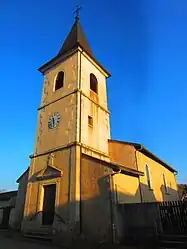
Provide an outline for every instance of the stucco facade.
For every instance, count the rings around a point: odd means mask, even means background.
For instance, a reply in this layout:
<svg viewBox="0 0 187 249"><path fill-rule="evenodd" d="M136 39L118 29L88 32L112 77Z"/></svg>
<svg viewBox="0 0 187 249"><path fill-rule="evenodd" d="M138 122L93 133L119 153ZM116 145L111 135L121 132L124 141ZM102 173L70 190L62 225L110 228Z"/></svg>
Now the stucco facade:
<svg viewBox="0 0 187 249"><path fill-rule="evenodd" d="M117 194L118 203L130 203L153 202L174 201L179 200L178 190L175 175L176 171L169 166L147 150L145 148L141 151L142 146L138 144L118 141L109 140L109 152L111 160L118 163L123 169L123 165L127 168L136 170L140 173L137 177L129 176L120 173L114 176L114 183ZM149 169L150 180L151 188L148 184L148 177L146 171L146 164Z"/></svg>
<svg viewBox="0 0 187 249"><path fill-rule="evenodd" d="M38 111L38 118L36 136L34 154L40 154L61 147L76 141L77 126L77 119L76 121L77 111L77 92L74 90L77 89L77 59L78 53L76 53L55 67L44 75L44 83L41 103L40 107ZM48 122L49 118L54 112L58 112L62 121L56 129L52 130L48 130ZM54 86L57 75L59 71L64 71L64 88L54 91Z"/></svg>
<svg viewBox="0 0 187 249"><path fill-rule="evenodd" d="M15 207L14 212L12 216L12 227L17 230L20 230L24 214L25 199L26 195L28 180L29 169L27 169L17 181L18 185L18 190Z"/></svg>
<svg viewBox="0 0 187 249"><path fill-rule="evenodd" d="M156 202L169 201L174 201L179 200L178 190L176 182L175 173L168 169L166 167L138 151L137 152L137 156L138 168L139 170L144 172L144 176L140 176L140 183L142 195L142 201L145 202L153 202L158 201ZM148 187L147 182L147 178L145 170L145 165L148 165L150 173L151 183L151 189ZM163 175L164 173L166 181L167 193L164 185Z"/></svg>
<svg viewBox="0 0 187 249"><path fill-rule="evenodd" d="M102 161L96 161L92 158L82 154L81 165L81 217L82 217L81 221L82 235L86 238L91 241L95 241L112 242L112 223L111 218L112 198L110 188L110 176L113 171L108 165L104 165Z"/></svg>
<svg viewBox="0 0 187 249"><path fill-rule="evenodd" d="M140 203L141 201L141 197L139 185L139 178L123 174L119 173L121 174L115 174L113 177L114 185L115 193L116 191L117 204L132 203Z"/></svg>
<svg viewBox="0 0 187 249"><path fill-rule="evenodd" d="M112 162L116 162L117 164L125 166L125 167L137 170L136 152L136 150L133 146L129 144L125 144L122 142L113 140L109 140L108 143L108 147L110 159Z"/></svg>
<svg viewBox="0 0 187 249"><path fill-rule="evenodd" d="M115 243L116 232L122 238L122 221L119 206L124 204L170 200L177 200L177 190L174 171L168 166L145 149L141 151L142 146L139 144L127 143L110 139L110 115L107 103L106 80L109 74L94 58L82 33L78 20L76 20L58 55L38 69L44 75L44 81L40 106L38 110L38 117L34 149L31 158L28 175L20 181L19 196L16 206L22 210L24 197L24 215L21 229L24 234L47 234L60 244L65 244L75 239L84 239L97 242ZM45 211L48 204L54 201L54 209L50 211L53 216L48 225L44 222L44 216L49 214L49 210ZM152 189L148 188L145 168L145 164L149 165L151 178ZM163 172L171 189L165 195L163 191ZM55 91L59 73L63 72L63 85ZM48 120L52 119L52 126L57 120L51 115L58 113L58 123L50 129ZM96 91L91 86L91 73L96 78ZM53 186L53 194L46 194L49 186ZM18 217L22 215L17 209Z"/></svg>
<svg viewBox="0 0 187 249"><path fill-rule="evenodd" d="M59 240L63 234L65 240L70 240L80 234L81 224L80 225L81 209L80 205L81 197L81 185L84 168L81 168L82 161L81 157L82 153L104 160L109 161L108 148L108 139L110 138L109 119L109 114L107 106L106 85L106 79L108 75L103 68L92 59L81 47L77 47L77 49L73 49L68 56L64 57L57 63L44 70L44 84L42 93L41 104L38 110L38 118L34 151L30 158L31 158L25 202L24 213L24 218L22 224L22 231L24 234L46 232L51 235L55 234L54 240ZM44 210L45 186L55 185L55 196L54 219L51 226L46 227L42 219ZM48 124L49 119L56 111L60 117L59 125L53 129L49 129ZM58 74L63 70L64 76L63 87L55 91L55 86ZM90 74L94 74L97 80L97 94L90 89ZM89 115L93 120L92 127L88 123L88 119Z"/></svg>
<svg viewBox="0 0 187 249"><path fill-rule="evenodd" d="M14 221L15 215L14 217L15 205L18 191L10 191L8 192L4 192L0 193L0 228L5 228L12 227L13 229L14 225Z"/></svg>

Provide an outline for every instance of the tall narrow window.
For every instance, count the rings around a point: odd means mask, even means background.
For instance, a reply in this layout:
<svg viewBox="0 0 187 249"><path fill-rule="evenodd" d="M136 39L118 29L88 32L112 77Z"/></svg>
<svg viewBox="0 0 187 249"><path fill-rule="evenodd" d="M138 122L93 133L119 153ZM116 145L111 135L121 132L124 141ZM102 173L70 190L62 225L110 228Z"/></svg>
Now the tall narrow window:
<svg viewBox="0 0 187 249"><path fill-rule="evenodd" d="M90 76L90 89L97 94L98 92L98 84L97 79L95 75L91 73Z"/></svg>
<svg viewBox="0 0 187 249"><path fill-rule="evenodd" d="M168 190L166 178L165 174L163 172L163 182L166 195L167 193L168 195Z"/></svg>
<svg viewBox="0 0 187 249"><path fill-rule="evenodd" d="M151 182L150 173L148 165L146 163L145 169L146 167L146 174L147 180L147 184L150 190L151 188L152 190Z"/></svg>
<svg viewBox="0 0 187 249"><path fill-rule="evenodd" d="M57 76L55 84L55 91L63 87L64 83L64 72L62 71L60 71Z"/></svg>

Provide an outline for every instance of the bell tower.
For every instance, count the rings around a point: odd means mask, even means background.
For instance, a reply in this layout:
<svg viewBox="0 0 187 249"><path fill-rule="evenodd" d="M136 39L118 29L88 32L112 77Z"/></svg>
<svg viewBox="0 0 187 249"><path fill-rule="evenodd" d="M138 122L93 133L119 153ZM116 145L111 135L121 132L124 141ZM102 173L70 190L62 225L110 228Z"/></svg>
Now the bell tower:
<svg viewBox="0 0 187 249"><path fill-rule="evenodd" d="M29 174L24 213L24 219L22 225L22 229L25 234L29 230L54 229L68 229L79 226L80 216L80 163L82 153L98 158L109 161L108 150L108 140L110 136L109 113L107 103L106 80L110 75L104 68L95 58L86 39L82 29L77 15L74 23L68 35L56 56L39 68L44 77L41 103L38 109L38 117L34 150L33 154L30 156L31 160ZM61 228L59 228L59 218L64 221Z"/></svg>
<svg viewBox="0 0 187 249"><path fill-rule="evenodd" d="M52 150L61 146L64 146L74 142L79 142L84 146L105 154L108 154L108 139L110 138L109 115L107 104L106 79L109 75L103 67L98 63L93 54L85 37L78 19L76 18L72 28L62 46L57 56L38 69L44 76L44 81L41 104L39 108L37 131L35 147L35 154L41 153Z"/></svg>

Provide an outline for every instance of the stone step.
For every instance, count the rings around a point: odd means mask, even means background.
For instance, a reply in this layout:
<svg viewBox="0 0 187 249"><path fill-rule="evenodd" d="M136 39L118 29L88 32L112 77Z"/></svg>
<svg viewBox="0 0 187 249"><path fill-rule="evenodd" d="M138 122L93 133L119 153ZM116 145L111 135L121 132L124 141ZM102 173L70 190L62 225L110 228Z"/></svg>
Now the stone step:
<svg viewBox="0 0 187 249"><path fill-rule="evenodd" d="M52 241L52 236L47 235L45 234L46 235L42 234L24 234L23 237L26 238L38 240L51 241Z"/></svg>
<svg viewBox="0 0 187 249"><path fill-rule="evenodd" d="M175 241L180 241L187 242L187 233L186 235L184 234L162 234L164 235L159 235L159 240Z"/></svg>
<svg viewBox="0 0 187 249"><path fill-rule="evenodd" d="M175 248L186 249L187 247L187 242L185 241L172 241L170 240L166 241L168 240L164 240L159 242L159 246L161 246L165 248Z"/></svg>

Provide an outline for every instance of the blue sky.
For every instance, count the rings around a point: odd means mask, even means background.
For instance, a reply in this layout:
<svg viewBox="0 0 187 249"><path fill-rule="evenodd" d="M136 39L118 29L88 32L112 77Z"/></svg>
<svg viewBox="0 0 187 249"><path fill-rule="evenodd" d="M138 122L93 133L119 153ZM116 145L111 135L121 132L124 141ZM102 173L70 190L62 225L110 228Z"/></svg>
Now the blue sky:
<svg viewBox="0 0 187 249"><path fill-rule="evenodd" d="M178 182L187 182L186 159L187 121L187 44L187 1L177 0L102 0L87 1L83 0L70 1L54 0L34 0L30 1L16 0L1 1L0 8L0 28L1 32L0 47L0 76L1 85L0 98L2 103L0 107L1 117L0 127L1 141L0 147L1 153L1 162L0 189L12 190L17 187L15 181L19 176L29 165L29 156L33 151L37 114L37 109L40 103L43 76L36 70L45 62L55 56L74 22L73 11L77 3L83 7L81 13L81 24L95 56L111 73L112 77L107 81L109 109L111 113L111 132L112 138L127 141L139 142L179 171Z"/></svg>

